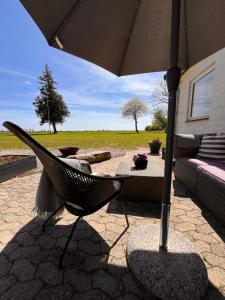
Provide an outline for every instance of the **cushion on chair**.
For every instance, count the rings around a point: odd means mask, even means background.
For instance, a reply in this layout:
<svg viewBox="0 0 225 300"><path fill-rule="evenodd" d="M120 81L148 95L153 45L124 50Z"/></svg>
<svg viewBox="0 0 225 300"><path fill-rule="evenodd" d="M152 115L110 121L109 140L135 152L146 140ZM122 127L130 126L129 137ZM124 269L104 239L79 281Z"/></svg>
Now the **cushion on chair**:
<svg viewBox="0 0 225 300"><path fill-rule="evenodd" d="M63 162L76 169L80 171L81 171L81 165L79 160L75 159L71 159L58 157L59 159L63 161Z"/></svg>
<svg viewBox="0 0 225 300"><path fill-rule="evenodd" d="M76 169L85 173L90 174L92 173L91 167L89 163L87 161L83 160L74 159L64 158L60 158L59 156L59 159L63 161L67 164Z"/></svg>
<svg viewBox="0 0 225 300"><path fill-rule="evenodd" d="M221 161L225 161L225 135L223 136L214 136L204 135L203 137L198 151L197 158L214 160Z"/></svg>

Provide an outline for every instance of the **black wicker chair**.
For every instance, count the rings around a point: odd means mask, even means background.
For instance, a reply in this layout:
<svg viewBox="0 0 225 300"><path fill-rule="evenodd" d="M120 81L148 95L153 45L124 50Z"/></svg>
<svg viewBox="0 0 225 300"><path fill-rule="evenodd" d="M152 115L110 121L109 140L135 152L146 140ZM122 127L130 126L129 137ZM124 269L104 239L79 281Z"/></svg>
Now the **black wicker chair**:
<svg viewBox="0 0 225 300"><path fill-rule="evenodd" d="M70 166L55 156L27 134L27 133L18 126L10 122L6 121L3 125L32 149L39 159L53 184L58 195L64 202L50 217L45 220L42 227L43 231L45 230L45 224L64 206L71 214L78 216L72 228L71 232L67 241L60 259L59 266L61 269L64 256L75 228L78 222L82 217L93 213L100 209L112 199L120 193L124 180L128 179L128 176L105 177L95 176L79 171ZM129 223L127 218L125 202L123 200L123 205L127 226L129 228Z"/></svg>

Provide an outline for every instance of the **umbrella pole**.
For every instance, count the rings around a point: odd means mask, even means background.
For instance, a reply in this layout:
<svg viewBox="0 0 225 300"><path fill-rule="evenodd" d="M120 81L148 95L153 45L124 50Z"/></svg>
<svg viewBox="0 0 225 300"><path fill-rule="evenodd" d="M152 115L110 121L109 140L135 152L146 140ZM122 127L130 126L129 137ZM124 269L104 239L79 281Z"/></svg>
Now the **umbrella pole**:
<svg viewBox="0 0 225 300"><path fill-rule="evenodd" d="M171 46L170 50L171 62L171 68L167 72L166 77L168 90L169 94L168 109L168 122L167 126L166 149L165 161L164 182L163 189L162 210L161 215L160 238L160 244L159 246L161 250L167 250L168 242L169 221L170 211L170 202L171 184L173 161L173 155L174 133L175 124L176 102L177 92L179 84L180 78L180 68L178 67L179 45L180 19L180 0L173 0L172 3L171 33Z"/></svg>

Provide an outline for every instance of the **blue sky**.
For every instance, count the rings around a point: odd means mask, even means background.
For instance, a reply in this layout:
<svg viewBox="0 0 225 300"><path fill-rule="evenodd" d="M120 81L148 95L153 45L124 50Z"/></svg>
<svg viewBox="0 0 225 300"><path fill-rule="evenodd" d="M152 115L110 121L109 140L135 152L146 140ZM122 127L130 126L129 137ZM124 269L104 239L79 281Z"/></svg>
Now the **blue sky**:
<svg viewBox="0 0 225 300"><path fill-rule="evenodd" d="M68 54L48 46L48 45L42 34L20 3L16 0L1 0L0 21L0 42L1 46L0 51L0 129L3 129L2 122L6 120L10 120L27 129L47 129L47 125L40 127L38 118L36 117L32 103L34 99L38 94L38 82L37 77L41 74L45 64L48 64L53 73L54 78L58 83L57 87L59 92L63 95L65 101L71 113L70 116L62 126L58 126L58 130L72 130L125 129L132 130L134 126L132 121L122 119L120 115L120 109L123 103L132 98L138 96L142 98L151 107L151 95L153 90L164 74L158 73L145 74L121 77L120 78L97 66ZM151 117L151 110L139 123L140 129L144 129L145 126L149 124Z"/></svg>

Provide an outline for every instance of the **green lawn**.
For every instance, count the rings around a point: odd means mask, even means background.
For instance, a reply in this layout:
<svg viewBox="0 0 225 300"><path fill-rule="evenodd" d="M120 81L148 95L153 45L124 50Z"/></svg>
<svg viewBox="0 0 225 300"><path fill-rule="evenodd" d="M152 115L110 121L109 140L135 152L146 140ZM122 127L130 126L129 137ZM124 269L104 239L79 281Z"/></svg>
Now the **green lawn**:
<svg viewBox="0 0 225 300"><path fill-rule="evenodd" d="M159 138L165 146L165 136L166 136L164 132L145 132L143 131L137 134L137 133L130 131L84 131L82 132L60 132L56 134L51 134L44 132L37 132L31 133L31 136L39 142L44 146L48 148L52 149L56 148L60 146L77 146L81 148L104 148L109 147L113 148L134 149L140 147L146 147L151 139ZM26 145L20 141L17 137L8 132L0 132L0 149L21 148L19 149L26 148Z"/></svg>

